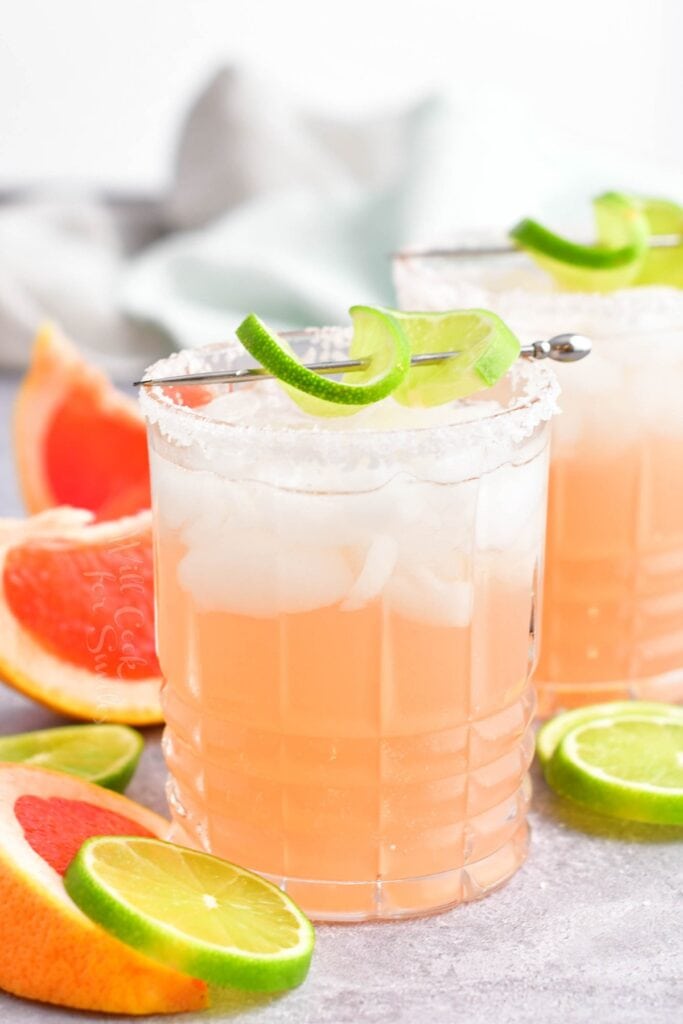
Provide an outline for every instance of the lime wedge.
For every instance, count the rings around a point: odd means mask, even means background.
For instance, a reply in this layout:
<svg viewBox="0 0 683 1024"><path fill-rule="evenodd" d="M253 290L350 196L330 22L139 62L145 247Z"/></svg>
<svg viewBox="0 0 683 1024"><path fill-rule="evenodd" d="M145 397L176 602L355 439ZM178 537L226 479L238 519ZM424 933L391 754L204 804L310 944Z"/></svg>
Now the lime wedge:
<svg viewBox="0 0 683 1024"><path fill-rule="evenodd" d="M237 336L247 350L262 366L279 379L294 401L308 413L325 416L349 415L362 407L387 397L407 374L410 364L410 348L407 337L392 311L356 305L350 312L353 320L354 332L351 355L368 359L368 368L353 374L354 383L329 379L307 368L300 363L285 340L275 334L254 314L250 314L236 330Z"/></svg>
<svg viewBox="0 0 683 1024"><path fill-rule="evenodd" d="M534 220L523 219L510 232L510 237L519 247L525 249L536 262L552 276L561 288L572 291L603 292L627 287L635 282L645 262L650 231L647 219L637 200L613 191L597 197L593 202L598 241L595 246L580 245L552 232Z"/></svg>
<svg viewBox="0 0 683 1024"><path fill-rule="evenodd" d="M116 937L151 958L207 982L257 991L278 991L298 985L306 978L315 941L312 924L285 893L259 876L218 858L154 839L104 836L86 840L64 875L65 886L72 899L86 915Z"/></svg>
<svg viewBox="0 0 683 1024"><path fill-rule="evenodd" d="M648 823L683 825L683 720L678 716L664 712L657 715L604 716L577 726L565 734L545 769L546 781L559 793L604 814Z"/></svg>
<svg viewBox="0 0 683 1024"><path fill-rule="evenodd" d="M144 746L143 737L128 726L103 724L70 726L47 729L0 738L0 762L23 762L79 776L89 781L120 792L124 791L134 772Z"/></svg>
<svg viewBox="0 0 683 1024"><path fill-rule="evenodd" d="M470 309L431 313L385 310L400 324L408 338L412 354L447 352L453 351L459 354L435 365L413 366L394 391L392 397L405 406L434 406L467 396L493 385L504 375L519 356L520 344L517 338L498 316L485 310ZM350 354L355 355L353 346Z"/></svg>
<svg viewBox="0 0 683 1024"><path fill-rule="evenodd" d="M658 248L654 247L649 249L635 284L642 285L668 285L683 288L683 206L667 200L654 198L635 199L647 220L650 235L678 236L681 240L679 245Z"/></svg>
<svg viewBox="0 0 683 1024"><path fill-rule="evenodd" d="M562 713L546 721L539 729L536 735L536 752L542 767L548 763L565 735L575 727L605 717L614 717L623 718L627 717L660 716L663 712L668 716L678 717L683 723L683 707L657 702L635 701L616 701L582 707Z"/></svg>

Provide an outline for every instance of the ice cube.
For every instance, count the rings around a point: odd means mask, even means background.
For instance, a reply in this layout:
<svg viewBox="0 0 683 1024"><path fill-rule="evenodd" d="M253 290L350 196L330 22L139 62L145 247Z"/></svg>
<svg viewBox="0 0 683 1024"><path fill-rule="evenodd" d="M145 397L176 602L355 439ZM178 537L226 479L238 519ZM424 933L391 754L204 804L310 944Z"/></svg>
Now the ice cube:
<svg viewBox="0 0 683 1024"><path fill-rule="evenodd" d="M363 607L378 596L384 589L395 567L398 553L398 545L395 539L387 535L379 535L373 539L367 552L363 566L352 587L341 606L341 611L354 611Z"/></svg>
<svg viewBox="0 0 683 1024"><path fill-rule="evenodd" d="M528 463L518 466L508 464L483 477L480 484L476 517L476 544L479 549L505 551L520 542L524 544L525 534L532 530L535 538L537 531L538 512L545 500L545 492L547 449Z"/></svg>
<svg viewBox="0 0 683 1024"><path fill-rule="evenodd" d="M179 584L190 592L199 608L257 617L270 617L280 614L306 612L340 602L350 590L354 581L353 573L342 551L337 548L327 548L299 545L281 541L270 533L259 529L205 530L201 539L197 536L179 564Z"/></svg>
<svg viewBox="0 0 683 1024"><path fill-rule="evenodd" d="M197 507L197 487L196 480L197 474L168 462L152 450L150 460L150 466L155 506L164 525L169 529L174 530L178 529L192 517Z"/></svg>
<svg viewBox="0 0 683 1024"><path fill-rule="evenodd" d="M408 619L436 626L465 627L471 621L473 598L472 583L466 579L447 579L439 576L426 566L416 566L411 568L403 566L398 568L386 587L385 597L388 607L398 614Z"/></svg>

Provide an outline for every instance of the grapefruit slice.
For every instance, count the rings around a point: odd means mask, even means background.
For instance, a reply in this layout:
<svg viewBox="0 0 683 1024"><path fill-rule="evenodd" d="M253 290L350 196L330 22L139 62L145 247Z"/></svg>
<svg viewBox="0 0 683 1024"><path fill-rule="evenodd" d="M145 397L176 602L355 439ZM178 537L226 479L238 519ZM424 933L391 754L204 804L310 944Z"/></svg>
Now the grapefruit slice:
<svg viewBox="0 0 683 1024"><path fill-rule="evenodd" d="M206 985L149 959L107 933L83 914L67 895L61 878L83 842L95 835L126 835L164 837L169 824L159 816L124 797L72 776L29 765L0 764L0 987L19 996L80 1009L123 1014L173 1013L203 1008L208 1002Z"/></svg>
<svg viewBox="0 0 683 1024"><path fill-rule="evenodd" d="M85 362L72 344L54 326L46 325L37 334L30 369L21 385L15 409L15 451L21 489L27 509L31 515L57 505L69 505L93 511L101 519L123 516L150 506L148 459L144 424L135 402L115 389L105 375Z"/></svg>
<svg viewBox="0 0 683 1024"><path fill-rule="evenodd" d="M148 510L113 522L92 523L92 513L67 508L50 510L29 519L0 521L0 677L28 696L64 714L82 719L142 725L162 722L160 699L161 680L154 644L151 514Z"/></svg>

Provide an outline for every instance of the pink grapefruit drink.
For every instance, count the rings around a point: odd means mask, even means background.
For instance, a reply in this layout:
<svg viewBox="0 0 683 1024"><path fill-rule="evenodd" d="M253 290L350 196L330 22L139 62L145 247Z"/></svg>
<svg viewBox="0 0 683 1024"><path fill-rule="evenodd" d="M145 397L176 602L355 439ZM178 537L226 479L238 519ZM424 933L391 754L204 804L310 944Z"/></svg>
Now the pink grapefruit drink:
<svg viewBox="0 0 683 1024"><path fill-rule="evenodd" d="M509 878L527 853L527 770L534 746L530 728L534 705L529 679L535 657L547 482L548 420L554 409L556 385L550 371L520 362L496 388L475 398L429 409L407 409L387 399L352 416L323 419L305 415L273 381L203 392L201 406L155 387L142 398L149 426L154 504L158 650L165 681L165 747L175 837L260 872L283 886L315 919L356 920L416 915L480 897ZM231 367L241 358L238 343L180 354L153 367L152 376ZM346 332L328 329L306 335L309 355L345 343Z"/></svg>
<svg viewBox="0 0 683 1024"><path fill-rule="evenodd" d="M595 701L634 698L676 701L683 699L683 319L683 291L669 287L640 287L604 294L555 291L549 277L521 254L432 260L415 258L397 260L395 272L400 301L410 308L436 309L458 305L487 306L505 319L525 342L570 330L588 335L594 343L591 358L584 363L557 367L562 390L562 415L554 421L550 476L542 650L535 679L541 715Z"/></svg>

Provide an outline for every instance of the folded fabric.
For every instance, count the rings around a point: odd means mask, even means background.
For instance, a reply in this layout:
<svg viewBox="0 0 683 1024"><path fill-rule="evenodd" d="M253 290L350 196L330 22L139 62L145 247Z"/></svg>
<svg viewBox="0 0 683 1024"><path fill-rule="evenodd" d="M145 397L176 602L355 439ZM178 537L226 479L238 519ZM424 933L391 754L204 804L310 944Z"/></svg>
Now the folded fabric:
<svg viewBox="0 0 683 1024"><path fill-rule="evenodd" d="M390 253L408 242L433 243L471 225L502 230L526 213L543 216L571 231L586 223L589 196L610 187L676 196L679 176L658 166L630 161L627 181L621 153L578 149L574 139L555 136L515 99L514 90L488 93L480 81L459 102L431 97L402 110L353 119L310 113L288 100L274 84L229 67L216 74L192 106L181 128L171 186L140 237L140 206L127 220L139 227L133 250L163 232L165 236L133 255L120 209L89 195L41 195L0 205L0 366L23 366L35 330L42 319L56 319L88 355L122 379L129 379L170 347L201 344L227 337L247 312L256 311L276 328L345 322L350 303L393 304Z"/></svg>
<svg viewBox="0 0 683 1024"><path fill-rule="evenodd" d="M57 319L66 332L77 339L85 355L104 365L116 376L123 378L164 347L157 332L151 334L128 320L117 307L116 294L124 260L123 243L115 213L93 198L54 194L28 196L0 206L0 366L21 367L27 363L32 339L40 322Z"/></svg>
<svg viewBox="0 0 683 1024"><path fill-rule="evenodd" d="M626 187L620 154L578 150L574 140L538 128L513 93L487 92L481 82L459 104L443 98L429 98L407 110L355 120L311 115L287 101L274 86L232 69L218 72L189 113L178 147L175 179L166 206L166 220L178 230L134 260L126 276L121 298L126 311L140 322L157 325L176 346L199 345L226 337L246 314L254 310L276 328L346 322L351 303L394 304L389 254L406 243L433 243L471 225L503 231L524 214L546 214L571 230L586 225L590 196L607 188ZM657 168L631 164L631 178L642 191L668 179L675 195L674 177Z"/></svg>
<svg viewBox="0 0 683 1024"><path fill-rule="evenodd" d="M196 345L226 337L247 312L256 310L277 328L345 321L351 302L392 303L391 254L411 231L411 217L426 197L419 195L429 182L446 110L438 100L426 100L406 111L359 121L314 116L293 107L274 88L246 74L227 69L218 74L192 108L178 148L176 179L167 203L167 220L183 230L162 240L133 262L122 290L125 311L139 320L159 326L179 345Z"/></svg>

